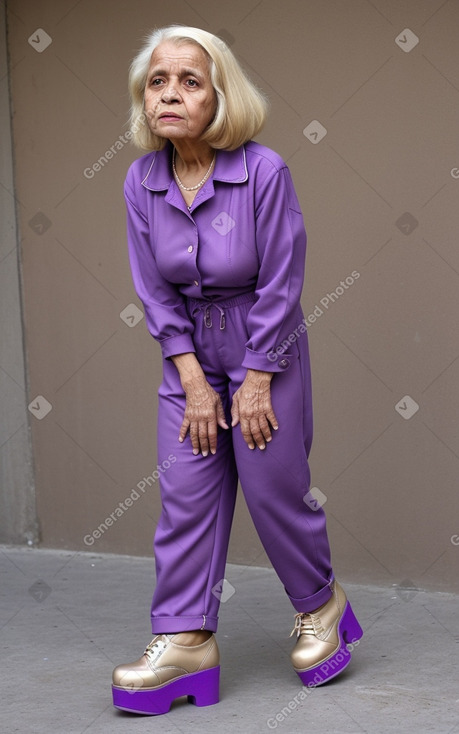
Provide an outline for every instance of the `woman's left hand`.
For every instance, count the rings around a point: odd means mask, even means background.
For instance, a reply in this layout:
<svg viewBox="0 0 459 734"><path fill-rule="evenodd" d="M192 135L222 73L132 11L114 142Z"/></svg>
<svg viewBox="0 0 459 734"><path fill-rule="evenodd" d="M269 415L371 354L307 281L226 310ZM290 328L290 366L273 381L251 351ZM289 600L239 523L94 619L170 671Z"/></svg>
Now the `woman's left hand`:
<svg viewBox="0 0 459 734"><path fill-rule="evenodd" d="M271 429L278 430L277 420L272 407L270 385L274 373L248 369L244 381L233 397L231 410L233 427L240 423L243 437L250 449L258 448L263 449L272 438Z"/></svg>

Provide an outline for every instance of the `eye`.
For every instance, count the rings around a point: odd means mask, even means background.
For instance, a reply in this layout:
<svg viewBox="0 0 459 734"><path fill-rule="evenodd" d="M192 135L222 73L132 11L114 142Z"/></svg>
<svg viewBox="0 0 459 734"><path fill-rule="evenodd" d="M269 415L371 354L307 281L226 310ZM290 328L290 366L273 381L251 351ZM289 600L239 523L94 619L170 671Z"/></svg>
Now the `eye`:
<svg viewBox="0 0 459 734"><path fill-rule="evenodd" d="M150 82L150 86L158 86L162 83L162 79L158 78L153 78Z"/></svg>
<svg viewBox="0 0 459 734"><path fill-rule="evenodd" d="M198 82L194 79L189 78L186 82L187 85L193 88L198 86Z"/></svg>

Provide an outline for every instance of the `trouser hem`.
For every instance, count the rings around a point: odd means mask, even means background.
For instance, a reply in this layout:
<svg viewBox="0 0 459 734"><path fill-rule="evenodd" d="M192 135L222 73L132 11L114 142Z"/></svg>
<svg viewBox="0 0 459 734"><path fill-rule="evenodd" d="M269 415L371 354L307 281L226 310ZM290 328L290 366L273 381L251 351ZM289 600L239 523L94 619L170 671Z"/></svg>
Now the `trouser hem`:
<svg viewBox="0 0 459 734"><path fill-rule="evenodd" d="M218 617L212 617L205 615L199 616L160 617L152 617L151 621L153 634L165 634L182 632L194 630L206 630L216 632L218 625Z"/></svg>
<svg viewBox="0 0 459 734"><path fill-rule="evenodd" d="M302 598L295 598L287 593L290 600L297 612L306 613L310 613L315 611L327 602L332 596L332 588L334 577L332 576L331 580L324 587L314 594L310 596Z"/></svg>

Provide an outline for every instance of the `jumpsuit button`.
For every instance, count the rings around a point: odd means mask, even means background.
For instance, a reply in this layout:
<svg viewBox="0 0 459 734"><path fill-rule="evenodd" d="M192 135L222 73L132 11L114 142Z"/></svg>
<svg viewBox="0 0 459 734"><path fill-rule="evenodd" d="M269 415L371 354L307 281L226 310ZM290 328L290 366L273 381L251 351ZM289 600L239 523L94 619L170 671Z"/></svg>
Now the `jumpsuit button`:
<svg viewBox="0 0 459 734"><path fill-rule="evenodd" d="M188 248L188 252L191 253L193 252L193 247L191 244Z"/></svg>
<svg viewBox="0 0 459 734"><path fill-rule="evenodd" d="M194 280L194 284L196 287L199 286L199 282L196 280Z"/></svg>
<svg viewBox="0 0 459 734"><path fill-rule="evenodd" d="M278 363L280 367L284 369L288 367L290 363L288 359L283 358Z"/></svg>

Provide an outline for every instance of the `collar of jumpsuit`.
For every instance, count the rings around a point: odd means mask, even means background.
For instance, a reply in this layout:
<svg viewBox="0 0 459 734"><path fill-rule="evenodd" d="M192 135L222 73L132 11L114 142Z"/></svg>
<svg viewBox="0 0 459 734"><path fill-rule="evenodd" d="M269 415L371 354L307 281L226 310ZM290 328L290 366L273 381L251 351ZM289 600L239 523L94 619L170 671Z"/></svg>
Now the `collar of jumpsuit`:
<svg viewBox="0 0 459 734"><path fill-rule="evenodd" d="M203 186L198 192L191 208L194 208L214 194L213 181L220 181L233 184L244 183L248 178L248 174L245 148L242 146L232 151L218 150L213 173ZM141 182L144 187L152 191L161 191L170 189L172 181L174 189L168 193L174 195L176 189L180 193L173 177L171 165L173 146L169 141L163 150L155 152L146 176ZM183 200L181 193L179 197Z"/></svg>

